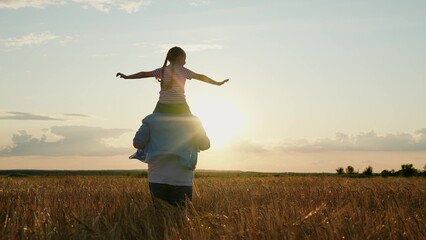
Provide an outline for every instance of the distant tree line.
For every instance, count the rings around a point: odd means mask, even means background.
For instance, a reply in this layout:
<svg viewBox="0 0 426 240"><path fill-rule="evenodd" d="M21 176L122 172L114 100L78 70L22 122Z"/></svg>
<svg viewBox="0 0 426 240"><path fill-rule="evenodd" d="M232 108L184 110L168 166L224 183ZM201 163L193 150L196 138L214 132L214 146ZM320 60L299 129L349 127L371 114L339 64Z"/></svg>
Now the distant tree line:
<svg viewBox="0 0 426 240"><path fill-rule="evenodd" d="M389 171L390 170L384 170L380 173L374 173L373 171L373 167L369 166L361 173L358 171L355 172L355 168L349 165L345 169L342 167L337 168L336 171L338 175L353 177L370 177L374 176L391 177L395 177L399 176L406 177L421 176L426 177L426 165L424 166L423 171L417 169L413 167L413 164L402 164L400 170L396 171L393 169Z"/></svg>

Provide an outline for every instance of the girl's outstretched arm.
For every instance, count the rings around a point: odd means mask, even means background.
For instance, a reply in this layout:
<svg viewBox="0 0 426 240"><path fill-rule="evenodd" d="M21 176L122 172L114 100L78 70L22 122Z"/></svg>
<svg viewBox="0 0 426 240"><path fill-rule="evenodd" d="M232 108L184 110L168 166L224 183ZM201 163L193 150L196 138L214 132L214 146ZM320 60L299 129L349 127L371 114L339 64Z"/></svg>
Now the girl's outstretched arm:
<svg viewBox="0 0 426 240"><path fill-rule="evenodd" d="M200 74L194 73L193 78L198 80L201 81L215 85L220 86L229 81L229 79L223 80L225 81L218 82L202 74Z"/></svg>
<svg viewBox="0 0 426 240"><path fill-rule="evenodd" d="M149 71L151 72L141 72L130 75L126 75L120 72L116 74L116 77L119 77L125 79L136 79L145 78L154 77L154 75L153 71Z"/></svg>

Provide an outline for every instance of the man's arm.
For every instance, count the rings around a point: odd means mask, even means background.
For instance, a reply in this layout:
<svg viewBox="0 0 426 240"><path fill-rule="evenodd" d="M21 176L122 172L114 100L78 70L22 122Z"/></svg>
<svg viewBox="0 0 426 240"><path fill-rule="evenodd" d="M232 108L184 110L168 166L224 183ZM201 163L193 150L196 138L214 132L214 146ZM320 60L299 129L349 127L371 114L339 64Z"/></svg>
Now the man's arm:
<svg viewBox="0 0 426 240"><path fill-rule="evenodd" d="M208 137L206 136L208 135L205 135L201 137L198 140L198 147L200 151L202 151L206 150L210 148L210 141Z"/></svg>
<svg viewBox="0 0 426 240"><path fill-rule="evenodd" d="M150 137L150 130L148 124L143 121L143 123L142 125L136 133L134 138L133 141L133 146L138 149L144 149L148 142Z"/></svg>
<svg viewBox="0 0 426 240"><path fill-rule="evenodd" d="M194 73L193 78L198 80L204 82L215 85L220 86L229 81L229 79L223 80L225 81L218 82L202 74Z"/></svg>
<svg viewBox="0 0 426 240"><path fill-rule="evenodd" d="M195 132L193 140L193 144L198 147L199 150L202 151L206 150L210 148L210 141L200 121L198 119L195 123Z"/></svg>

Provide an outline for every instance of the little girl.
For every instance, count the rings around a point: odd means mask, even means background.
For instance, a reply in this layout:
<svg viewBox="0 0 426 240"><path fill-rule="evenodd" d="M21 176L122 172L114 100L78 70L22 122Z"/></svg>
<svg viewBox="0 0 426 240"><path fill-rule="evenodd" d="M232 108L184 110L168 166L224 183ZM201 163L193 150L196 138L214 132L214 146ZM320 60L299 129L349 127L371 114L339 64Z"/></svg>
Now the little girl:
<svg viewBox="0 0 426 240"><path fill-rule="evenodd" d="M117 73L116 77L127 79L136 79L154 77L160 82L161 87L159 100L154 110L154 113L185 114L190 114L191 112L189 107L186 101L184 88L185 86L186 79L192 79L193 78L208 83L219 86L229 81L229 79L219 82L216 81L202 74L195 73L184 67L186 60L186 53L181 47L173 47L168 52L162 67L148 72L141 72L130 75L126 75L122 73ZM137 154L136 158L140 159L137 152L130 157L134 159ZM166 65L168 61L170 64Z"/></svg>

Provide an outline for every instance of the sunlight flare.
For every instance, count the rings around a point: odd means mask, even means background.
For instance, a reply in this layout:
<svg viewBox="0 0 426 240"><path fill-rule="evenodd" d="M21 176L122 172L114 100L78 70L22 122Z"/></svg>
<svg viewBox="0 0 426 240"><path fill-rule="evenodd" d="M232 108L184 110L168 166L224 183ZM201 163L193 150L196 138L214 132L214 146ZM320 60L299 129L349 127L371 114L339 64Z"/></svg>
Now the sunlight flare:
<svg viewBox="0 0 426 240"><path fill-rule="evenodd" d="M192 109L194 114L199 117L211 141L212 147L224 147L239 133L243 130L245 123L241 109L236 102L231 99L223 98L223 97L216 99L212 97L204 98L193 105Z"/></svg>

